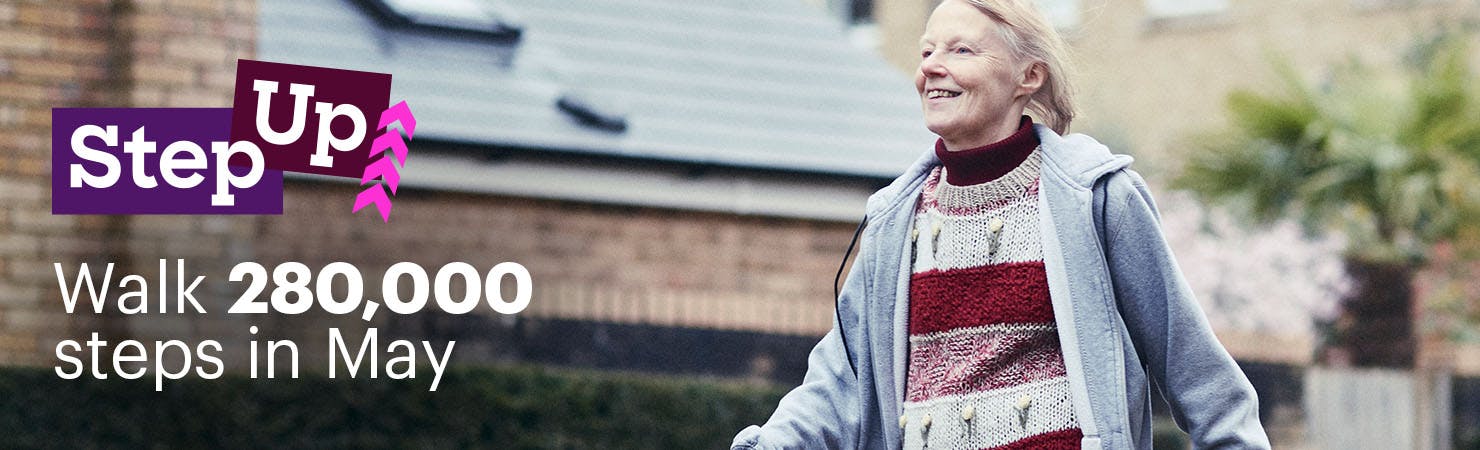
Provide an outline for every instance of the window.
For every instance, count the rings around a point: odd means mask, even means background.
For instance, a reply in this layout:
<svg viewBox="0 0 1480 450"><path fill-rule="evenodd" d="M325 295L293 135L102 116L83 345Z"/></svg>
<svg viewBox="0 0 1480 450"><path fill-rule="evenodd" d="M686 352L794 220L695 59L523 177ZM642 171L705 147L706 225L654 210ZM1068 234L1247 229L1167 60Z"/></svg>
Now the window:
<svg viewBox="0 0 1480 450"><path fill-rule="evenodd" d="M1170 18L1216 14L1227 10L1229 6L1228 0L1146 0L1145 4L1148 14L1153 18Z"/></svg>
<svg viewBox="0 0 1480 450"><path fill-rule="evenodd" d="M1080 0L1035 0L1035 4L1049 22L1055 27L1061 30L1073 29L1080 25Z"/></svg>
<svg viewBox="0 0 1480 450"><path fill-rule="evenodd" d="M830 0L834 8L841 10L844 23L847 27L848 39L855 47L876 52L880 50L881 41L880 34L874 15L874 0Z"/></svg>
<svg viewBox="0 0 1480 450"><path fill-rule="evenodd" d="M848 16L850 24L870 23L874 22L873 14L874 4L873 0L852 0L848 6Z"/></svg>
<svg viewBox="0 0 1480 450"><path fill-rule="evenodd" d="M825 11L831 16L839 20L846 26L850 26L862 24L871 24L875 21L873 16L874 0L807 0L807 4Z"/></svg>

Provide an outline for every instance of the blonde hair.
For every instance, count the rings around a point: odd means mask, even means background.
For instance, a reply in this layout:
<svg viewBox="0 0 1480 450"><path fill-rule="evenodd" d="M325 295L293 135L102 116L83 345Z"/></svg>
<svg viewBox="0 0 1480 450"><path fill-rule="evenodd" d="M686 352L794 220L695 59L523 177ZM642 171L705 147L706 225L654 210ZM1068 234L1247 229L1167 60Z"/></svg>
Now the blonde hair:
<svg viewBox="0 0 1480 450"><path fill-rule="evenodd" d="M1067 47L1057 31L1032 4L1032 0L962 0L981 11L1000 24L1004 40L1017 58L1032 60L1043 65L1045 75L1044 84L1030 98L1027 107L1040 121L1059 134L1066 134L1076 113L1073 102L1073 92L1066 59Z"/></svg>

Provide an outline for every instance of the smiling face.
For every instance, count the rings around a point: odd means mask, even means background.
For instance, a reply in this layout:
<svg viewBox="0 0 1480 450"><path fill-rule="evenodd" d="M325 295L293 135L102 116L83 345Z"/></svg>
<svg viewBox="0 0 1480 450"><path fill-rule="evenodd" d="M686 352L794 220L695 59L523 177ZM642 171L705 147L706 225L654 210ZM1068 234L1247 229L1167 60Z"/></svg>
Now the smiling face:
<svg viewBox="0 0 1480 450"><path fill-rule="evenodd" d="M990 144L1006 138L1018 128L1020 118L1029 98L1042 84L1044 76L1041 66L1018 60L1003 37L1001 25L973 6L961 0L947 0L935 9L927 23L925 32L921 39L921 63L915 77L915 85L920 96L927 128L942 138L948 150L962 150Z"/></svg>

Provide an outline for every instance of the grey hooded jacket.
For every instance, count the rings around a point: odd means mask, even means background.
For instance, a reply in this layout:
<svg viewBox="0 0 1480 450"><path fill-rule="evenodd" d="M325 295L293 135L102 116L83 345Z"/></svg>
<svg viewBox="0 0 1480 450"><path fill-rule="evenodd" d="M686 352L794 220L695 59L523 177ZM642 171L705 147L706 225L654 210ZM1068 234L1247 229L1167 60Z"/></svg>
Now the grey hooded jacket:
<svg viewBox="0 0 1480 450"><path fill-rule="evenodd" d="M1150 383L1154 381L1169 402L1176 422L1189 433L1196 449L1270 447L1259 421L1256 395L1249 382L1217 340L1174 261L1160 229L1158 212L1142 179L1128 168L1131 157L1111 154L1106 147L1084 135L1061 137L1043 125L1035 125L1043 150L1039 204L1044 265L1084 449L1151 449ZM862 233L860 252L839 295L839 321L811 352L804 382L785 396L765 425L746 427L734 440L733 449L898 448L903 440L897 419L901 413L908 349L909 226L926 177L940 163L931 150L889 186L871 196L867 205L868 226Z"/></svg>

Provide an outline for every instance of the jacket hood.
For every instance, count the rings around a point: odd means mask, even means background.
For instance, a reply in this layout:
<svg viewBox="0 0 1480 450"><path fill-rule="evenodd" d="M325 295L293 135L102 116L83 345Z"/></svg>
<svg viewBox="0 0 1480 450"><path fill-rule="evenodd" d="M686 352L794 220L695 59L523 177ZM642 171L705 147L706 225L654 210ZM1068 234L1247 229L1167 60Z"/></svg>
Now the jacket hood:
<svg viewBox="0 0 1480 450"><path fill-rule="evenodd" d="M1034 128L1041 142L1046 170L1056 170L1074 183L1088 190L1101 177L1129 166L1133 161L1132 156L1112 154L1108 148L1091 137L1081 134L1059 135L1044 125L1035 123ZM923 153L905 172L888 186L878 191L869 198L866 211L871 216L900 202L911 199L915 189L932 169L941 164L932 147Z"/></svg>

